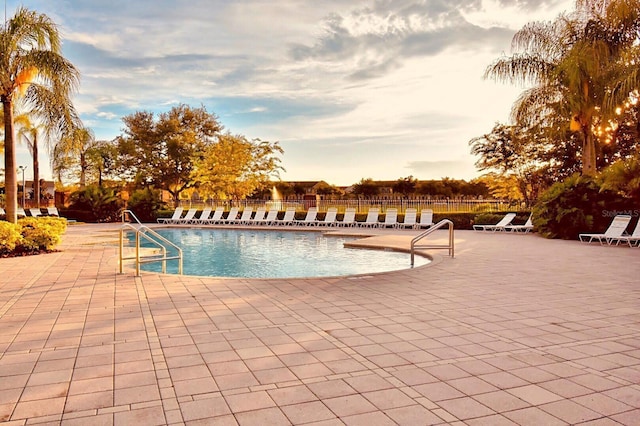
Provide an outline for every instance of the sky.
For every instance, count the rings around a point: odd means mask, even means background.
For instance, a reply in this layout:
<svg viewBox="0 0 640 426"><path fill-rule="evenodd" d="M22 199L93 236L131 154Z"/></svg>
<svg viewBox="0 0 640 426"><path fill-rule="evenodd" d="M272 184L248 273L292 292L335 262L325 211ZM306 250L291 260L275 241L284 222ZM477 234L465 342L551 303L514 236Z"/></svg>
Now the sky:
<svg viewBox="0 0 640 426"><path fill-rule="evenodd" d="M278 143L283 147L281 180L289 181L325 181L334 185L350 185L363 179L394 180L409 176L422 180L447 177L468 180L480 175L474 165L476 158L470 154L469 140L490 132L496 122L508 122L511 106L523 88L482 78L486 68L502 55L509 55L513 34L529 21L552 20L561 12L574 10L573 0L163 0L6 0L6 16L12 16L20 5L48 15L59 25L63 41L63 55L81 71L81 84L73 101L86 127L93 129L97 140L111 140L123 132L122 118L137 111L166 112L179 103L204 108L217 116L227 132ZM18 147L18 164L32 164L26 146ZM43 153L41 178L52 178L48 159ZM28 166L25 179L32 177Z"/></svg>

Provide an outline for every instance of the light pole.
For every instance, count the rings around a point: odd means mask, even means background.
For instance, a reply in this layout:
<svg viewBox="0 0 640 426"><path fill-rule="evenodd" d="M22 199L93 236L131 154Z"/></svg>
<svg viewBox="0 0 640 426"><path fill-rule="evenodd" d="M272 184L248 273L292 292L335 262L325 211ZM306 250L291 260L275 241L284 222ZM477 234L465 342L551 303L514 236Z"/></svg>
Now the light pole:
<svg viewBox="0 0 640 426"><path fill-rule="evenodd" d="M25 171L27 167L28 166L19 166L18 168L22 173L23 192L23 196L22 205L23 209L27 207L25 205L26 203L26 196L25 177Z"/></svg>

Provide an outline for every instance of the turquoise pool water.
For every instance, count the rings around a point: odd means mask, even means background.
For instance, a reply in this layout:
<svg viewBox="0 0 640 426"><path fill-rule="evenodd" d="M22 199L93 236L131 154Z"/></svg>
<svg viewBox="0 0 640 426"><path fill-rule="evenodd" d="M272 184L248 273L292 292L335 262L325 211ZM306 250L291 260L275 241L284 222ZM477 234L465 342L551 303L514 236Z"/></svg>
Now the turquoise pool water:
<svg viewBox="0 0 640 426"><path fill-rule="evenodd" d="M164 237L181 247L184 253L183 272L188 275L226 277L270 278L318 277L351 275L383 272L410 268L410 254L390 251L344 248L344 243L355 238L325 236L319 232L235 230L213 229L177 229L173 228L156 230ZM160 263L143 264L142 270L161 272ZM177 273L177 261L167 261L167 273ZM416 267L430 262L425 257L416 256Z"/></svg>

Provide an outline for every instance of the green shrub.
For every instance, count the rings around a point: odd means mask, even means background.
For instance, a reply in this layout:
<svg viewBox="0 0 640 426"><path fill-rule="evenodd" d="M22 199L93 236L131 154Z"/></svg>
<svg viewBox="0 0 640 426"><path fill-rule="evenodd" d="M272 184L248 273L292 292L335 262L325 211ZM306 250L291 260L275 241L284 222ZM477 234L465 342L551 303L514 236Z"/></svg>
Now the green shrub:
<svg viewBox="0 0 640 426"><path fill-rule="evenodd" d="M548 238L576 239L580 233L603 232L609 225L616 211L624 211L625 201L623 197L612 191L601 188L597 181L592 178L575 175L562 182L554 184L540 196L533 210L533 223L540 234Z"/></svg>
<svg viewBox="0 0 640 426"><path fill-rule="evenodd" d="M40 217L38 218L26 218L18 220L18 225L19 231L22 237L21 241L19 245L19 250L25 252L50 251L54 249L61 241L61 236L65 233L67 221L63 218L49 217Z"/></svg>
<svg viewBox="0 0 640 426"><path fill-rule="evenodd" d="M155 222L158 216L158 212L165 207L165 203L160 201L160 191L147 188L134 191L129 199L127 208L132 211L141 222Z"/></svg>
<svg viewBox="0 0 640 426"><path fill-rule="evenodd" d="M5 255L10 253L14 251L17 245L19 245L22 239L20 232L20 227L15 224L3 221L0 221L0 255Z"/></svg>
<svg viewBox="0 0 640 426"><path fill-rule="evenodd" d="M119 221L122 208L124 203L118 196L115 190L110 188L95 186L89 186L81 190L75 192L70 195L70 204L69 208L66 212L68 218L88 222L112 222Z"/></svg>

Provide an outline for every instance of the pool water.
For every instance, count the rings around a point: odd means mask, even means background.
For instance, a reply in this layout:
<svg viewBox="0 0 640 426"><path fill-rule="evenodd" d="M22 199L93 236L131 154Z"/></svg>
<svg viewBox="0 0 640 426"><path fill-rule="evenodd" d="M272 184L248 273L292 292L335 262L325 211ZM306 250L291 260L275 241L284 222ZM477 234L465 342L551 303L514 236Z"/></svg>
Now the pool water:
<svg viewBox="0 0 640 426"><path fill-rule="evenodd" d="M357 238L325 236L320 232L236 230L212 229L173 229L158 229L157 232L183 249L183 273L187 275L224 277L277 278L340 276L383 272L410 268L410 254L392 251L345 248L343 243ZM142 265L142 270L160 272L162 267L160 261ZM167 273L178 273L178 261L167 261ZM415 266L425 265L430 260L426 258L416 255ZM151 247L142 240L141 246Z"/></svg>

